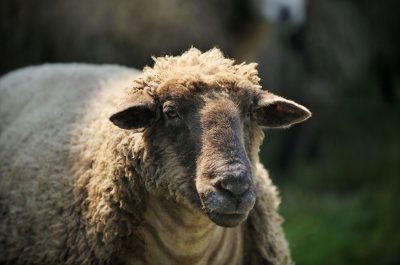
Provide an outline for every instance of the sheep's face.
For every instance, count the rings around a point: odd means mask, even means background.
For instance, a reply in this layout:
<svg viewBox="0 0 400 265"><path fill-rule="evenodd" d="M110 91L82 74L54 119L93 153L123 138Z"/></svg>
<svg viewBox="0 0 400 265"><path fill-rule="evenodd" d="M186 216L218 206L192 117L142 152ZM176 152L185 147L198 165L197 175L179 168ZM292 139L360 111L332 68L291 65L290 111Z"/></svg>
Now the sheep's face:
<svg viewBox="0 0 400 265"><path fill-rule="evenodd" d="M133 97L129 104L111 117L111 122L124 129L146 128L143 134L147 148L146 152L152 163L153 169L145 181L148 190L158 196L162 195L188 204L204 211L212 221L218 225L231 227L239 224L245 220L255 204L256 194L252 172L258 160L258 150L262 140L261 126L272 127L284 127L305 120L310 114L307 109L295 103L261 90L248 88L245 83L240 86L234 84L221 86L220 83L207 84L201 82L188 84L176 81L169 81L160 86L152 96L144 95Z"/></svg>

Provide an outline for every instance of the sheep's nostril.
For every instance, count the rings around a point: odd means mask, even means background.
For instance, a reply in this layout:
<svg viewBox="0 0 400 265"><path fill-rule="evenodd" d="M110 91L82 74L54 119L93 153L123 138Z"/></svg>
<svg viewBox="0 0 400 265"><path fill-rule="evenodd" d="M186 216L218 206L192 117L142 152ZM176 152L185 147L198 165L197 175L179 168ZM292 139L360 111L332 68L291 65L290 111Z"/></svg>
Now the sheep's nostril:
<svg viewBox="0 0 400 265"><path fill-rule="evenodd" d="M221 179L220 186L221 188L227 191L231 194L235 196L239 196L243 194L247 191L248 191L250 186L248 182L246 181L239 181L235 179L230 179L229 177L222 180Z"/></svg>

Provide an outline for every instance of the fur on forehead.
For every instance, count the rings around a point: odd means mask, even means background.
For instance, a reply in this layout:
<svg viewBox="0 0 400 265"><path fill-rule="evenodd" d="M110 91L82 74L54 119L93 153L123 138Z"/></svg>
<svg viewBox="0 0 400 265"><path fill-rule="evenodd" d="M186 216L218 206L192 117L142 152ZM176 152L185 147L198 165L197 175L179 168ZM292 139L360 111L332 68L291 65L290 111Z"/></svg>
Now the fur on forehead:
<svg viewBox="0 0 400 265"><path fill-rule="evenodd" d="M169 56L153 58L155 63L153 67L146 66L143 70L142 74L134 81L133 92L139 90L145 90L148 94L157 95L166 91L166 86L174 84L175 90L181 90L175 92L180 93L184 90L191 93L193 89L199 89L203 90L213 88L221 88L225 90L245 87L254 90L260 89L258 73L256 69L257 64L253 63L245 64L246 63L235 64L234 60L226 58L219 49L215 48L203 53L194 47L179 56Z"/></svg>

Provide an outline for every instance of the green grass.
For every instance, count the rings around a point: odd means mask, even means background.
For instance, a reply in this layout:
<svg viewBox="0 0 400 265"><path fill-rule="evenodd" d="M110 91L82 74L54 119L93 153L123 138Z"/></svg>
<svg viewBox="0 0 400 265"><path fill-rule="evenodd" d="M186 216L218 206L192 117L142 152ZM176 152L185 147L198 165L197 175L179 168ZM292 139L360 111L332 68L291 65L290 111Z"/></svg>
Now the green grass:
<svg viewBox="0 0 400 265"><path fill-rule="evenodd" d="M297 264L315 265L320 264L332 265L341 264L400 264L400 234L397 225L400 221L397 201L392 192L385 190L375 190L375 194L368 190L351 195L329 194L315 194L287 187L283 192L284 201L282 207L282 214L286 220L284 227L291 247L293 257Z"/></svg>

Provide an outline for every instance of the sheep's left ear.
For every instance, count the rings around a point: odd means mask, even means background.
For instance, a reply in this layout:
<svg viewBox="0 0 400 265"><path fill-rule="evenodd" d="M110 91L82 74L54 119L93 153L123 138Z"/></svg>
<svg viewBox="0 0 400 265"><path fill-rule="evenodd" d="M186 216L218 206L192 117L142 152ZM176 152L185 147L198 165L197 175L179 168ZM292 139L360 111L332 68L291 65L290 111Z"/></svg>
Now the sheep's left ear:
<svg viewBox="0 0 400 265"><path fill-rule="evenodd" d="M149 126L156 118L156 103L152 97L144 93L137 93L126 98L124 102L118 107L116 112L109 117L110 121L115 125L123 129L142 129Z"/></svg>
<svg viewBox="0 0 400 265"><path fill-rule="evenodd" d="M302 122L306 120L311 117L311 113L308 109L301 105L294 102L275 95L268 92L262 92L258 97L256 105L253 112L256 120L260 126L270 127L275 128L288 127L294 124Z"/></svg>

